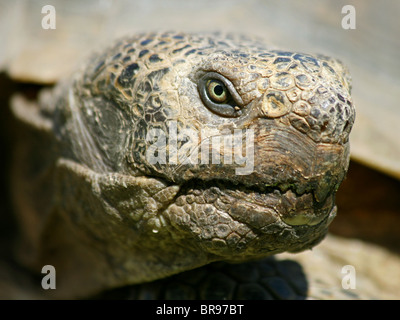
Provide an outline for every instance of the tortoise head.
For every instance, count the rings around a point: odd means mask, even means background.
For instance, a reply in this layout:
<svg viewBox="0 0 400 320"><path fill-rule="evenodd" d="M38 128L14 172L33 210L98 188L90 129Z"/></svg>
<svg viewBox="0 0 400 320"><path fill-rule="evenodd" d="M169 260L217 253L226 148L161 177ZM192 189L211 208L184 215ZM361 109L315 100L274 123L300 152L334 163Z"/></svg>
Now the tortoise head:
<svg viewBox="0 0 400 320"><path fill-rule="evenodd" d="M350 95L350 81L346 70L339 61L323 56L276 50L256 40L232 36L159 33L122 40L104 54L95 56L91 63L75 81L69 95L69 107L60 106L55 128L64 144L64 155L98 173L114 173L139 179L149 178L163 186L141 198L130 193L132 203L144 203L139 211L123 205L117 210L142 238L142 250L152 251L158 262L169 268L168 273L177 272L215 260L239 261L261 257L284 251L299 251L313 246L321 240L336 213L335 194L347 171L349 162L349 134L355 118L355 112Z"/></svg>

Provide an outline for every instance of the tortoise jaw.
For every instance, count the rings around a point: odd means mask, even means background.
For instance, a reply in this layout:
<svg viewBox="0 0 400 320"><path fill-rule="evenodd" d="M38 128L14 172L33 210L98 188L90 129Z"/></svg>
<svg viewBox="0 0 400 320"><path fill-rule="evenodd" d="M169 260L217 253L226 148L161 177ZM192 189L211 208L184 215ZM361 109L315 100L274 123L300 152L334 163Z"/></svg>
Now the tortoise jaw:
<svg viewBox="0 0 400 320"><path fill-rule="evenodd" d="M231 205L228 211L229 215L236 220L250 225L252 227L267 233L268 225L275 223L279 220L290 226L295 226L304 225L313 226L322 222L330 213L334 206L334 193L331 188L330 192L326 192L321 198L317 198L318 190L313 189L302 193L297 192L292 188L269 187L263 190L262 189L241 187L237 189L225 188L227 189L218 188L228 198Z"/></svg>
<svg viewBox="0 0 400 320"><path fill-rule="evenodd" d="M308 193L301 196L294 196L292 192L289 191L282 195L280 204L282 209L280 212L280 216L283 222L291 226L304 225L314 226L320 223L329 216L335 207L334 194L332 193L327 196L323 202L316 201L315 195Z"/></svg>
<svg viewBox="0 0 400 320"><path fill-rule="evenodd" d="M283 223L289 226L314 226L325 220L331 213L335 205L335 194L333 186L326 187L323 191L317 189L310 185L286 185L266 186L250 185L221 180L202 180L194 179L188 181L180 187L180 195L183 196L190 194L195 190L204 197L204 202L216 205L219 210L228 214L233 220L246 225L255 230L262 233L270 232L269 226L278 223Z"/></svg>

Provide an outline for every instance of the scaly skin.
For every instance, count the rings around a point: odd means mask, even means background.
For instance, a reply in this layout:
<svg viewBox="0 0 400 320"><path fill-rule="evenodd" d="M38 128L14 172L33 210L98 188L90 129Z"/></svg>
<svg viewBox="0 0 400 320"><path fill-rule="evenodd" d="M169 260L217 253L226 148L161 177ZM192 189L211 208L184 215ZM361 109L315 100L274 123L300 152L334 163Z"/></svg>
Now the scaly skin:
<svg viewBox="0 0 400 320"><path fill-rule="evenodd" d="M109 288L155 280L216 261L240 262L261 258L285 251L297 252L311 247L321 241L336 213L335 194L347 171L349 160L349 134L355 118L348 75L339 61L326 57L276 50L257 40L218 34L202 35L178 33L145 34L123 39L102 53L95 55L74 77L61 83L51 92L43 92L38 106L28 106L18 99L14 104L14 113L26 126L28 132L17 149L14 191L18 198L27 200L17 205L29 255L22 253L26 264L38 270L45 264L53 264L57 269L58 287L55 293L58 297L84 296ZM236 131L241 133L239 151L249 162L228 161L232 149L217 149L214 138L231 139ZM224 83L231 97L226 103L212 102L208 88L210 77ZM203 154L220 157L220 163L201 162ZM163 147L153 138L164 131L167 144ZM153 162L164 153L165 163ZM252 132L254 139L247 140L246 132ZM188 137L188 131L198 134Z"/></svg>

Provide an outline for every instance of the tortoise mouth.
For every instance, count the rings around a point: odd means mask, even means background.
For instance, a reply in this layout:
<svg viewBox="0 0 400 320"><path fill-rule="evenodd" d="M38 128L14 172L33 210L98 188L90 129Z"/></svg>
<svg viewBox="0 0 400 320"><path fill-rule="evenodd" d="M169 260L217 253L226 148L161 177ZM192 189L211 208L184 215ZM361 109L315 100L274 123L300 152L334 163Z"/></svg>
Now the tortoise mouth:
<svg viewBox="0 0 400 320"><path fill-rule="evenodd" d="M319 190L313 189L312 186L305 186L299 187L294 184L290 185L286 184L278 184L274 186L262 185L248 185L240 183L234 183L221 179L205 181L194 179L188 181L182 185L181 192L195 195L196 196L202 195L205 203L212 203L227 213L235 220L246 224L263 232L264 229L268 229L268 225L272 224L280 220L284 223L291 226L307 225L312 226L319 224L329 215L334 206L334 187L324 194L323 199L319 195Z"/></svg>

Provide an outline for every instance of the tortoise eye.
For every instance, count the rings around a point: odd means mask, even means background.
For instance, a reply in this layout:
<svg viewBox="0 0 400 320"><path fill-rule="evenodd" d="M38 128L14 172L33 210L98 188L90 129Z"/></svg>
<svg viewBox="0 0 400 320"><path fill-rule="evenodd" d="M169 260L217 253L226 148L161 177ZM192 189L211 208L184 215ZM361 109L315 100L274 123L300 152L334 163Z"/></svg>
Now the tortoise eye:
<svg viewBox="0 0 400 320"><path fill-rule="evenodd" d="M217 80L208 80L206 84L206 86L207 94L212 101L216 103L226 103L230 95L229 92L225 86L221 81Z"/></svg>
<svg viewBox="0 0 400 320"><path fill-rule="evenodd" d="M209 72L200 79L198 87L201 99L207 108L211 111L219 115L227 117L237 117L241 115L241 109L243 105L243 101L233 85L229 80L220 74L215 72Z"/></svg>

